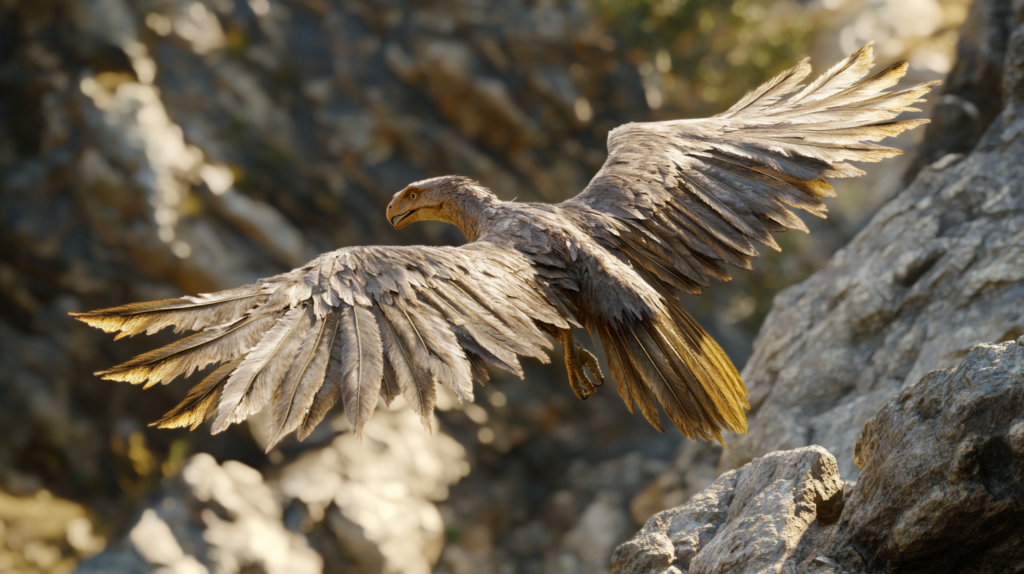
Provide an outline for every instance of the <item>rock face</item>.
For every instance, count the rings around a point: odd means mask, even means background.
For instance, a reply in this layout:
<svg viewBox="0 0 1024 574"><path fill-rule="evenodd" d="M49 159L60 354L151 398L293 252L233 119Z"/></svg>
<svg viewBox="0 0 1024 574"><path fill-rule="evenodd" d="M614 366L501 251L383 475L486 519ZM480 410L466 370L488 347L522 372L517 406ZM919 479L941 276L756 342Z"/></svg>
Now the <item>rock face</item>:
<svg viewBox="0 0 1024 574"><path fill-rule="evenodd" d="M856 453L862 472L859 483L843 482L835 458L818 445L770 453L726 474L683 506L654 515L633 539L619 546L612 558L612 574L658 574L750 572L810 572L833 573L889 572L970 573L1015 572L1024 566L1024 550L1019 543L1024 533L1024 409L1024 336L1015 342L974 347L954 371L934 371L890 401L866 425Z"/></svg>
<svg viewBox="0 0 1024 574"><path fill-rule="evenodd" d="M954 367L971 347L981 342L1014 340L1024 332L1024 141L1021 121L1023 30L1019 27L1009 40L1002 77L1005 106L970 155L950 154L921 171L914 183L885 206L848 246L837 252L825 269L777 297L742 374L751 394L749 434L730 439L719 463L719 471L738 467L769 451L819 444L835 455L844 478L856 479L859 472L854 464L854 445L863 425L886 401L933 369Z"/></svg>
<svg viewBox="0 0 1024 574"><path fill-rule="evenodd" d="M145 509L125 540L81 565L79 573L144 572L156 570L183 574L187 573L230 572L256 568L268 574L315 574L322 571L322 560L301 534L289 531L282 523L283 509L258 471L234 460L220 465L209 454L199 454L189 460L182 472L163 492L163 497L156 507Z"/></svg>
<svg viewBox="0 0 1024 574"><path fill-rule="evenodd" d="M1024 566L1018 543L1023 505L1020 443L1022 403L1021 349L1024 320L1024 72L1024 4L1005 0L976 1L958 51L963 60L953 71L943 102L987 106L980 114L952 114L940 104L922 155L927 163L910 186L879 211L867 227L820 272L777 297L742 374L752 394L748 435L729 438L717 468L724 475L685 505L654 516L634 539L616 549L612 570L623 573L728 572L1010 572ZM663 490L686 494L689 477L700 475L711 457L694 446L632 502L636 508ZM836 506L800 506L810 483L837 484L847 480ZM790 468L784 480L753 482L741 497L737 488L756 468ZM826 476L806 470L809 452L816 452ZM753 510L764 500L773 500L776 506ZM798 519L800 507L809 519Z"/></svg>
<svg viewBox="0 0 1024 574"><path fill-rule="evenodd" d="M970 154L959 153L969 134L954 142L941 136L925 153L946 152L890 203L821 272L777 297L742 376L751 390L750 434L731 438L718 465L727 473L684 505L651 518L635 538L615 549L611 571L623 574L697 572L1015 572L1024 567L1019 541L1024 533L1024 457L1020 451L1024 402L1024 211L1024 106L1024 4L994 1L976 3L961 52L978 65L957 65L948 94L991 83L993 53L998 55L1002 106ZM952 119L958 130L976 130L981 119ZM990 32L1006 26L1010 14L1017 29L1003 37ZM701 464L693 452L680 456Z"/></svg>
<svg viewBox="0 0 1024 574"><path fill-rule="evenodd" d="M956 63L941 87L936 105L931 114L932 123L926 127L925 137L916 152L911 166L904 175L905 184L909 184L920 170L951 153L969 154L1004 106L1003 72L1009 38L1015 26L1013 0L982 0L971 3L969 17L962 27L957 47Z"/></svg>
<svg viewBox="0 0 1024 574"><path fill-rule="evenodd" d="M1024 336L1015 343L976 346L955 371L935 371L888 403L867 425L857 444L855 459L863 473L843 514L829 555L846 559L844 563L872 572L913 571L972 573L1018 571L1024 563L1024 551L1019 542L1024 534L1024 387Z"/></svg>
<svg viewBox="0 0 1024 574"><path fill-rule="evenodd" d="M323 572L421 571L436 559L439 574L507 572L574 574L605 571L614 546L665 503L681 503L713 480L718 450L654 432L641 417L630 417L612 388L582 403L573 397L559 368L528 364L526 381L499 377L471 406L447 401L434 438L417 429L387 448L369 440L355 450L344 425L326 425L303 445L290 440L266 458L262 451L260 421L218 435L154 430L145 426L179 402L190 385L180 382L147 391L97 380L92 373L168 341L157 338L118 341L70 320L66 313L231 287L299 265L316 253L351 244L456 243L462 240L450 226L422 224L396 235L381 215L388 200L402 185L425 176L456 172L476 178L506 198L557 200L579 191L605 158L605 133L622 122L650 120L644 85L656 82L662 64L641 61L576 0L526 2L507 0L0 0L0 406L1 571L47 572L67 569L112 541L109 551L88 564L92 571L272 571L281 567L237 533L262 533L303 568L315 567L309 548L320 555ZM227 507L176 476L197 464L231 482L259 470L261 481L231 483L266 495L267 505ZM752 300L739 280L705 295L698 305L752 318ZM775 278L810 266L798 249L786 249L786 267L769 272ZM397 526L380 529L397 505L415 510ZM845 234L831 218L832 239L814 234L816 245L841 243ZM188 508L164 509L165 494L192 501ZM678 449L680 473L663 473ZM396 550L396 536L407 537L412 554ZM704 312L705 325L715 331L714 313ZM380 476L356 467L381 464ZM475 471L452 486L469 463ZM135 548L152 538L158 550ZM338 493L360 491L358 501Z"/></svg>

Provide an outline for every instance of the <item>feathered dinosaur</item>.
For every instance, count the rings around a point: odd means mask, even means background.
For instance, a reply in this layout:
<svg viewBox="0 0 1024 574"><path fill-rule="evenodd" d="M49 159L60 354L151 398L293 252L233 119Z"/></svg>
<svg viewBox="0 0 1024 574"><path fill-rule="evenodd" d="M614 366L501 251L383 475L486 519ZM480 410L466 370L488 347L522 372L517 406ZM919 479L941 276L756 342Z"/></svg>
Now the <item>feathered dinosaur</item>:
<svg viewBox="0 0 1024 574"><path fill-rule="evenodd" d="M464 400L473 400L473 382L486 383L486 362L521 376L520 355L547 362L548 333L564 346L571 388L583 400L604 382L596 358L574 342L573 326L597 332L618 390L631 412L635 403L649 422L661 431L656 402L685 436L721 439L720 431L746 432L746 388L724 352L680 306L675 291L697 294L714 279L729 281L726 265L749 269L756 242L778 249L770 233L807 228L786 206L824 217L823 197L835 195L827 179L862 175L849 161L878 161L901 152L872 143L927 122L923 119L894 121L936 82L888 93L908 69L903 62L865 80L874 60L869 44L802 89L811 68L806 60L761 86L727 111L708 119L625 124L609 133L607 161L584 191L562 204L505 202L466 177L446 176L416 182L395 195L386 212L397 229L421 220L438 220L457 225L469 243L456 247L349 247L321 255L306 266L232 290L76 314L78 319L121 337L167 328L196 333L101 373L102 378L150 386L218 364L157 426L194 428L212 417L214 434L272 404L268 450L294 429L304 439L339 399L358 434L382 397L386 404L401 393L428 426L438 381Z"/></svg>

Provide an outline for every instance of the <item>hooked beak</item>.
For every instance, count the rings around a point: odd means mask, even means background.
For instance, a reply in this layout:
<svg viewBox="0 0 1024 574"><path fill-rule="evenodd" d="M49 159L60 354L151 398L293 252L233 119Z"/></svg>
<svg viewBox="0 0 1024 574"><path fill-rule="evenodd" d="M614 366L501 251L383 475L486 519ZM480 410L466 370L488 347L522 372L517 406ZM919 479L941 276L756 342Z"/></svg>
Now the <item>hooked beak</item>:
<svg viewBox="0 0 1024 574"><path fill-rule="evenodd" d="M394 216L390 219L391 224L395 227L402 221L413 214L413 213L418 210L414 209Z"/></svg>

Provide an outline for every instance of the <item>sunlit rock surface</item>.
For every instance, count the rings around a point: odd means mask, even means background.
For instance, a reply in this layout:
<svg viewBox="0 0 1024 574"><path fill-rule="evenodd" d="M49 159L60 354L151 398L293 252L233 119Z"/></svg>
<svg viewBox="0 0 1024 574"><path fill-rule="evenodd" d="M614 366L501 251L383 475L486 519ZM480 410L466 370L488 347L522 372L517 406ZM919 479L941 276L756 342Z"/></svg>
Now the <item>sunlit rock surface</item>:
<svg viewBox="0 0 1024 574"><path fill-rule="evenodd" d="M416 425L406 429L402 412L379 412L373 423L381 436L357 444L344 427L326 425L304 444L289 440L268 457L261 453L259 420L218 435L158 432L145 426L180 401L189 385L180 382L148 391L99 381L90 373L167 342L165 337L114 342L69 320L66 312L227 288L292 268L320 252L355 244L459 243L454 227L423 225L395 234L382 215L389 197L411 180L457 172L480 180L506 198L559 200L579 191L604 160L604 136L617 124L649 117L639 74L601 24L576 3L535 6L511 2L390 3L257 0L158 1L154 0L13 0L0 3L0 246L0 432L0 491L32 497L44 487L89 509L82 516L60 515L74 532L101 532L112 540L109 552L89 563L106 572L206 567L210 572L282 567L266 550L247 548L244 533L257 526L301 567L324 572L425 572L435 567L482 573L503 564L585 564L601 569L613 547L634 528L628 502L665 466L681 437L656 434L641 418L630 417L613 392L578 403L556 369L530 363L525 382L495 373L494 387L478 392L480 403L461 406L448 396L432 436ZM278 511L258 507L230 516L211 503L215 524L199 511L176 517L151 498L197 497L184 479L197 451L212 454L222 474L239 464L255 470ZM55 563L66 570L101 548L60 543L26 563L13 520L5 530L16 566L49 572ZM153 533L154 516L167 525L177 541L153 556L134 550L131 532ZM473 465L478 475L455 485ZM597 532L599 548L583 544Z"/></svg>

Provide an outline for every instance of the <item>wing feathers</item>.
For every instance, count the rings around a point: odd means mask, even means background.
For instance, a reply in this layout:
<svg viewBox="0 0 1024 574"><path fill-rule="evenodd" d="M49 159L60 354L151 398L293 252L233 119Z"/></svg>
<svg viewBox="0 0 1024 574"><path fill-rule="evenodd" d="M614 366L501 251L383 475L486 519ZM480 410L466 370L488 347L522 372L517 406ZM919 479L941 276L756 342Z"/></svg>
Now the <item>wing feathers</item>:
<svg viewBox="0 0 1024 574"><path fill-rule="evenodd" d="M409 344L415 348L415 340L401 316L396 314L390 305L379 305L373 309L380 328L383 347L399 388L413 410L421 417L424 427L429 431L431 427L430 418L436 399L436 391L433 380L424 365L425 361L417 361ZM392 321L392 318L400 323L398 329Z"/></svg>
<svg viewBox="0 0 1024 574"><path fill-rule="evenodd" d="M219 398L223 385L231 373L241 362L242 358L238 358L221 365L206 377L190 391L182 402L156 422L149 424L161 428L176 428L188 426L190 430L194 430L211 416Z"/></svg>
<svg viewBox="0 0 1024 574"><path fill-rule="evenodd" d="M144 354L108 370L95 373L105 379L139 384L144 383L146 389L157 383L168 383L179 375L189 376L193 372L210 364L231 360L245 353L259 338L271 320L267 317L245 316L227 325L215 327L187 337L164 347Z"/></svg>
<svg viewBox="0 0 1024 574"><path fill-rule="evenodd" d="M826 209L820 198L835 195L826 178L853 177L864 174L849 162L875 162L900 154L899 150L872 143L924 124L927 120L893 121L901 112L916 111L912 106L935 84L930 82L889 93L908 69L902 62L866 79L874 60L870 44L863 47L800 90L800 85L811 70L806 60L754 90L726 112L705 120L679 120L619 126L609 136L609 155L605 165L581 194L561 205L596 229L609 248L617 249L660 281L691 294L706 285L705 276L720 278L729 276L719 262L749 268L750 258L757 255L753 242L779 249L771 234L793 228L807 231L802 221L787 208L797 208L823 217ZM632 237L619 235L608 220L594 217L589 210L596 210L621 221L643 222L657 220L661 228L654 231L664 247L630 244Z"/></svg>
<svg viewBox="0 0 1024 574"><path fill-rule="evenodd" d="M313 318L313 324L305 336L282 382L275 390L271 424L268 433L267 451L271 450L284 436L302 425L325 378L335 340L339 332L339 312L327 313L322 319Z"/></svg>
<svg viewBox="0 0 1024 574"><path fill-rule="evenodd" d="M239 422L262 409L272 396L277 386L286 374L305 335L312 323L313 317L312 308L303 306L291 309L278 319L246 356L244 360L229 378L225 386L212 432L216 434L223 431L231 424Z"/></svg>
<svg viewBox="0 0 1024 574"><path fill-rule="evenodd" d="M212 363L223 363L157 425L196 426L217 407L213 433L260 410L273 398L270 445L294 429L304 439L340 397L344 397L346 416L360 434L380 397L388 404L400 392L429 427L438 381L452 388L461 399L473 400L472 381L487 382L486 361L521 375L518 356L545 358L551 343L540 328L578 326L575 302L554 295L556 289L572 289L560 255L543 251L529 255L485 241L457 248L405 247L358 247L325 254L303 267L244 287L202 296L143 303L79 314L76 318L120 337L171 327L199 332L101 373L106 378L150 385L190 373ZM821 199L835 194L826 178L860 176L852 162L876 162L900 152L875 142L926 122L894 119L920 101L934 82L890 92L908 68L901 63L868 78L873 56L868 44L802 89L811 67L805 61L770 80L722 114L708 119L622 125L609 134L609 159L584 192L550 211L588 227L602 244L624 258L665 301L664 308L632 315L635 324L597 326L622 397L660 429L655 400L688 436L719 437L720 429L743 429L746 391L726 355L673 300L671 289L697 293L713 279L728 280L725 264L749 268L757 242L778 249L771 233L806 228L790 207L821 216L827 211ZM551 276L539 277L533 264L552 266ZM575 262L578 246L567 244Z"/></svg>
<svg viewBox="0 0 1024 574"><path fill-rule="evenodd" d="M355 306L343 308L340 312L341 316L340 338L342 358L342 373L341 384L346 416L361 439L363 427L374 411L380 392L384 372L383 365L383 350L381 334L374 313L366 307Z"/></svg>
<svg viewBox="0 0 1024 574"><path fill-rule="evenodd" d="M108 333L119 332L116 339L144 332L149 336L168 326L175 326L174 332L178 333L187 330L198 330L231 322L245 313L258 303L259 288L255 284L211 294L203 294L198 296L131 304L119 307L81 313L71 313L71 315L91 326Z"/></svg>

